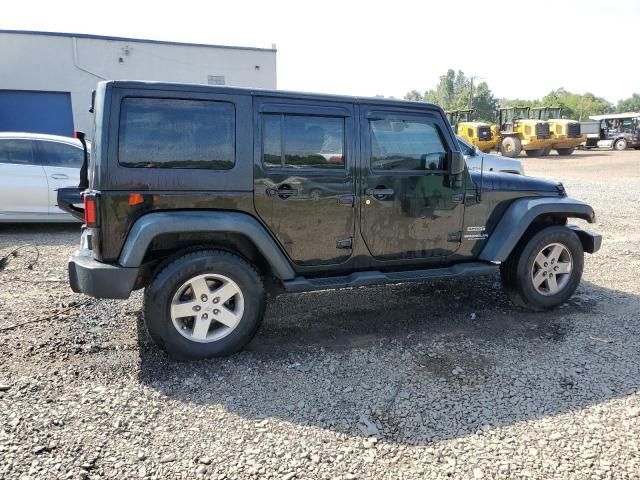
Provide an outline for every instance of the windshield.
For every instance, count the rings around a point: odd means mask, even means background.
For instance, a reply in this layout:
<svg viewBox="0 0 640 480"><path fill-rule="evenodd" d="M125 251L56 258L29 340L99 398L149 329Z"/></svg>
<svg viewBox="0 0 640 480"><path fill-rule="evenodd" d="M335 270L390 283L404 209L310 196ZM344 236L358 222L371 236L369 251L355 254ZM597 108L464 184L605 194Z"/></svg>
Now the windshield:
<svg viewBox="0 0 640 480"><path fill-rule="evenodd" d="M529 108L523 107L521 108L514 108L513 111L513 118L516 119L528 119L529 117Z"/></svg>
<svg viewBox="0 0 640 480"><path fill-rule="evenodd" d="M548 108L544 114L543 120L553 119L557 119L561 118L561 108Z"/></svg>
<svg viewBox="0 0 640 480"><path fill-rule="evenodd" d="M457 137L460 148L462 153L467 156L472 155L474 152L474 147L462 139L461 137Z"/></svg>

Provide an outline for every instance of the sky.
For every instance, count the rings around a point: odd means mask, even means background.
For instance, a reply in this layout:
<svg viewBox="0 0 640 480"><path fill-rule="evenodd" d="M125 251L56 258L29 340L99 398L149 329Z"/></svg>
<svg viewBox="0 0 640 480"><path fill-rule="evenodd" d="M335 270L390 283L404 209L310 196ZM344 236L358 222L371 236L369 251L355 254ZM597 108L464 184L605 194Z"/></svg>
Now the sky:
<svg viewBox="0 0 640 480"><path fill-rule="evenodd" d="M0 29L34 30L105 35L199 43L264 47L277 44L278 89L367 96L380 95L402 98L411 89L422 91L433 87L448 68L458 69L487 82L496 97L529 99L538 98L559 87L580 94L590 92L614 102L640 91L640 0L564 0L503 1L499 0L413 1L310 1L186 0L175 1L111 0L100 2L66 1L4 0L1 6Z"/></svg>

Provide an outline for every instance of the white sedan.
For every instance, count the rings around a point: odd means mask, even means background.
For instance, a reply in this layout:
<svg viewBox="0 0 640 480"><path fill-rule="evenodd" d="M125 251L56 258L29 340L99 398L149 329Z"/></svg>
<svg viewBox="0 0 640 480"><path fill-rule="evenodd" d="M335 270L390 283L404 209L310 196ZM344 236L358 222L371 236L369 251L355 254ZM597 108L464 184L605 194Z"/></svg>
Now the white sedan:
<svg viewBox="0 0 640 480"><path fill-rule="evenodd" d="M84 159L83 147L79 140L68 137L40 134L8 132L0 132L0 222L77 222L78 220L57 207L57 190L66 187L77 187L79 183L79 172Z"/></svg>
<svg viewBox="0 0 640 480"><path fill-rule="evenodd" d="M520 160L484 153L478 149L478 148L462 139L461 137L457 137L461 150L465 158L467 166L469 170L480 170L498 172L517 174L524 175L524 168Z"/></svg>

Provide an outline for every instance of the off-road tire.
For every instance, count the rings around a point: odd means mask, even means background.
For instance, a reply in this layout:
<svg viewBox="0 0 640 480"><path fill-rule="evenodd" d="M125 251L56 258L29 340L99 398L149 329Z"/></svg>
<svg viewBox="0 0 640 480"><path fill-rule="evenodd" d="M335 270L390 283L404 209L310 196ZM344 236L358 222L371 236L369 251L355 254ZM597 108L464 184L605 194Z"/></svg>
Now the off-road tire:
<svg viewBox="0 0 640 480"><path fill-rule="evenodd" d="M548 146L544 148L543 148L540 156L548 156L550 153L552 149L552 147Z"/></svg>
<svg viewBox="0 0 640 480"><path fill-rule="evenodd" d="M144 321L149 334L156 344L173 358L182 361L225 356L235 353L252 340L260 325L264 314L265 296L262 278L255 268L238 255L223 250L202 250L183 255L165 266L152 280L144 293ZM207 343L199 343L184 337L174 325L171 315L171 302L178 289L188 280L202 274L214 274L223 275L233 281L241 290L244 303L244 309L241 320L228 335L218 340Z"/></svg>
<svg viewBox="0 0 640 480"><path fill-rule="evenodd" d="M519 138L514 136L509 136L504 138L503 138L500 144L500 151L503 156L511 158L518 157L522 150L521 142Z"/></svg>
<svg viewBox="0 0 640 480"><path fill-rule="evenodd" d="M500 269L502 283L506 293L515 305L534 311L540 311L553 308L565 302L575 291L580 282L584 264L584 253L582 245L576 233L564 226L550 226L524 237L514 249L505 262L501 264ZM555 243L562 245L570 252L572 260L572 270L564 287L554 295L541 295L534 286L531 273L536 256L547 245Z"/></svg>
<svg viewBox="0 0 640 480"><path fill-rule="evenodd" d="M527 156L530 157L538 157L543 156L544 149L536 149L532 150L527 150L525 151Z"/></svg>
<svg viewBox="0 0 640 480"><path fill-rule="evenodd" d="M616 140L614 144L613 148L618 151L623 151L627 149L628 145L626 140L622 138Z"/></svg>
<svg viewBox="0 0 640 480"><path fill-rule="evenodd" d="M567 156L573 154L574 150L575 152L575 147L570 147L572 148L558 148L557 151L558 155L563 156Z"/></svg>

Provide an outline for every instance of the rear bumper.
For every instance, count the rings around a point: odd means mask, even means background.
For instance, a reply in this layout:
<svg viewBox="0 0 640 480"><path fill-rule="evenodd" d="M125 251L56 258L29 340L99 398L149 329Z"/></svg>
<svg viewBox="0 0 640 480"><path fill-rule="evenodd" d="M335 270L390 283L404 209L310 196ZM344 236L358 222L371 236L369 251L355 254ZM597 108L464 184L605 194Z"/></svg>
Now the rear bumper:
<svg viewBox="0 0 640 480"><path fill-rule="evenodd" d="M476 145L479 149L483 151L487 150L494 149L496 148L498 143L497 139L485 140L480 140L476 139Z"/></svg>
<svg viewBox="0 0 640 480"><path fill-rule="evenodd" d="M77 293L82 293L97 298L103 298L124 299L128 298L133 290L139 274L139 268L129 268L95 261L88 250L83 249L76 252L74 256L70 257L68 264L69 279L72 290Z"/></svg>
<svg viewBox="0 0 640 480"><path fill-rule="evenodd" d="M587 253L592 254L596 252L601 248L602 240L602 235L600 234L584 230L579 227L575 225L567 225L567 227L574 231L580 239L583 246L583 250Z"/></svg>

